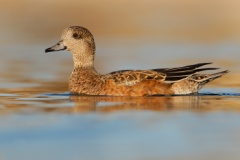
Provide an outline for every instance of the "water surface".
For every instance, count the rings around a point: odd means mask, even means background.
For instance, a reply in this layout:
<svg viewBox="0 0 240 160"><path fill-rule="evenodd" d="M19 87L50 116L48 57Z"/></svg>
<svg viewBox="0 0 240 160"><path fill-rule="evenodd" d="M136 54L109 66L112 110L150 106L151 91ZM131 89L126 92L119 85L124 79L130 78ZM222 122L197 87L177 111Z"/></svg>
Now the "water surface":
<svg viewBox="0 0 240 160"><path fill-rule="evenodd" d="M5 57L1 60L0 109L0 155L1 159L39 159L128 159L225 159L230 157L236 160L239 155L240 144L240 104L239 97L240 90L238 86L236 67L228 66L221 62L217 65L234 71L205 87L198 95L184 96L124 97L98 96L71 96L68 91L67 81L72 69L72 63L70 54L65 52L59 52L51 54L42 53L47 45L27 47L21 44L18 49L7 46L1 54ZM139 48L131 47L120 47L113 43L112 47L99 46L96 65L102 73L113 70L129 68L151 68L182 65L183 61L174 61L170 63L172 58L171 54L162 58L161 54L153 54L164 51L177 56L184 54L190 49L195 50L194 46L182 45L169 46L146 45ZM126 49L133 54L127 57ZM137 53L140 58L133 58ZM148 56L152 53L154 58Z"/></svg>
<svg viewBox="0 0 240 160"><path fill-rule="evenodd" d="M240 100L239 61L240 57L239 32L239 2L234 0L226 1L213 0L203 1L161 1L151 0L151 2L129 1L75 1L70 2L58 0L58 2L48 1L33 2L22 0L15 2L7 1L1 4L0 57L0 159L7 160L23 159L28 160L56 159L61 160L69 159L74 160L80 159L89 160L160 160L197 160L210 159L214 160L239 159L240 155ZM182 96L123 97L99 96L73 96L69 94L67 82L72 69L72 62L71 55L65 51L45 54L44 50L57 42L63 29L72 25L81 25L90 29L95 37L97 49L95 68L101 73L107 73L115 70L126 69L145 69L163 67L175 67L203 62L215 62L208 67L218 67L223 70L228 69L230 73L204 87L198 95Z"/></svg>

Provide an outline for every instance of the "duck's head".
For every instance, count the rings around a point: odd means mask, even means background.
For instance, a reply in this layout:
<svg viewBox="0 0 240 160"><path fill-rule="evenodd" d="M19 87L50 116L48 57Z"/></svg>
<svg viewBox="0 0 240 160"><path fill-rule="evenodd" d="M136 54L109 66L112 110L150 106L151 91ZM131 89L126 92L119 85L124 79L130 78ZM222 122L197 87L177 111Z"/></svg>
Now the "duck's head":
<svg viewBox="0 0 240 160"><path fill-rule="evenodd" d="M73 54L80 54L85 53L94 54L95 50L95 45L93 36L88 29L78 26L71 26L73 27L66 28L63 32L61 38L61 40L55 45L51 47L46 49L45 52L50 52L63 50L67 50L71 52Z"/></svg>

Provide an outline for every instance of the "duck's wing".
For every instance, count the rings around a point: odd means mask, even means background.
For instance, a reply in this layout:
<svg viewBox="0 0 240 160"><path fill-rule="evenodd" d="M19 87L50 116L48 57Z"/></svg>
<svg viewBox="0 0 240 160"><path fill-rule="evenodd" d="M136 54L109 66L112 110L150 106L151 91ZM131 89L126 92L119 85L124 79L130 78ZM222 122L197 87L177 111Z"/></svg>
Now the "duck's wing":
<svg viewBox="0 0 240 160"><path fill-rule="evenodd" d="M112 72L106 75L107 79L109 79L113 80L116 84L121 85L126 85L131 86L141 82L144 80L153 80L161 82L159 81L164 81L166 77L166 74L158 72L151 70L122 70L120 71Z"/></svg>
<svg viewBox="0 0 240 160"><path fill-rule="evenodd" d="M107 76L109 79L113 79L115 83L122 85L133 85L138 83L144 80L148 80L165 81L177 81L188 77L192 75L201 71L212 70L219 69L217 68L199 68L205 65L212 64L210 63L199 63L197 64L189 65L181 67L171 68L162 68L147 70L122 70L109 73Z"/></svg>
<svg viewBox="0 0 240 160"><path fill-rule="evenodd" d="M209 68L211 67L205 68L200 68L200 67L213 63L199 63L197 64L189 65L181 67L171 68L165 68L153 69L151 70L158 72L167 74L166 75L166 81L176 81L180 80L184 78L186 78L194 74L202 71L213 70L220 69L218 68Z"/></svg>

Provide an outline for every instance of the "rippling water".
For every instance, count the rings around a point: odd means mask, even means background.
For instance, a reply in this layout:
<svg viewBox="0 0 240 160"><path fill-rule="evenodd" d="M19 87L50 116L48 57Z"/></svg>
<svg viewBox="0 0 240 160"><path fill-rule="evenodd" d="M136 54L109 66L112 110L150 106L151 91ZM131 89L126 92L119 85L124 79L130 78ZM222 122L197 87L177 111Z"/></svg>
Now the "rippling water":
<svg viewBox="0 0 240 160"><path fill-rule="evenodd" d="M7 160L23 159L28 160L56 159L63 160L67 159L102 160L155 160L159 159L170 160L190 160L215 159L219 160L234 159L240 159L240 88L239 61L240 57L239 32L239 2L234 0L226 1L164 1L151 0L151 2L129 1L77 1L67 4L67 0L56 3L49 1L30 2L25 0L17 2L6 1L0 7L1 11L0 66L0 160ZM230 70L230 73L204 87L198 95L184 96L121 97L101 96L74 96L69 94L67 82L72 69L72 62L71 55L66 51L45 54L44 50L57 42L62 30L66 27L75 24L89 27L95 36L97 48L96 61L96 67L99 72L104 73L122 69L145 69L163 67L174 67L202 62L215 62L210 66Z"/></svg>

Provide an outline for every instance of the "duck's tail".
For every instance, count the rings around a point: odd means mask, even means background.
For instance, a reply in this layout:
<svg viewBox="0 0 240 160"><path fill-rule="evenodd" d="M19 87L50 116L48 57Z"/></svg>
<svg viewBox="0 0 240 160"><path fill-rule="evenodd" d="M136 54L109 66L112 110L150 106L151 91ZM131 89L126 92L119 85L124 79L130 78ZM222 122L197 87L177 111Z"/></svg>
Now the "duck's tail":
<svg viewBox="0 0 240 160"><path fill-rule="evenodd" d="M203 86L209 82L213 81L213 80L218 78L228 73L230 71L226 70L224 71L223 71L211 74L194 74L188 77L175 82L172 84L172 88L171 88L174 94L189 94L198 92Z"/></svg>

